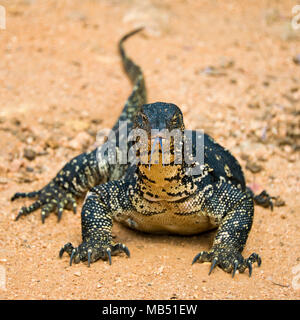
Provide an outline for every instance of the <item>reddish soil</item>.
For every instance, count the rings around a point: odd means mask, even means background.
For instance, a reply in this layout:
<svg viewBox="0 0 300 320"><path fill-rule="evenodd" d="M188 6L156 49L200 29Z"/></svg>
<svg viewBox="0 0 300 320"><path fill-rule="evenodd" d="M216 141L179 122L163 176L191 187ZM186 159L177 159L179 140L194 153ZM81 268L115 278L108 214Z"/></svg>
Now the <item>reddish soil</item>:
<svg viewBox="0 0 300 320"><path fill-rule="evenodd" d="M293 1L137 1L132 0L122 1L51 1L0 1L6 10L6 29L0 31L0 225L0 298L5 299L300 299L300 176L299 146L300 78L300 66L295 58L300 52L300 32L291 28ZM122 69L116 45L121 35L140 25L146 25L145 31L129 40L126 45L129 54L143 68L147 83L149 102L162 101L175 103L183 109L186 127L203 129L231 151L241 162L249 184L259 191L265 188L271 195L280 196L273 211L256 206L253 226L243 254L248 257L254 251L262 256L262 267L254 267L251 279L246 273L233 277L217 268L208 276L209 264L191 264L193 257L200 251L210 249L215 232L189 237L149 235L132 231L115 224L113 230L116 240L124 242L131 250L130 260L122 255L114 257L111 267L106 261L98 261L88 268L85 262L70 267L68 257L58 258L59 249L68 241L78 245L81 240L80 215L65 211L59 224L54 213L42 225L39 211L14 222L15 217L23 204L31 204L29 200L10 202L10 197L17 191L31 191L43 187L68 160L85 150L92 148L97 132L114 124L131 90L131 86Z"/></svg>

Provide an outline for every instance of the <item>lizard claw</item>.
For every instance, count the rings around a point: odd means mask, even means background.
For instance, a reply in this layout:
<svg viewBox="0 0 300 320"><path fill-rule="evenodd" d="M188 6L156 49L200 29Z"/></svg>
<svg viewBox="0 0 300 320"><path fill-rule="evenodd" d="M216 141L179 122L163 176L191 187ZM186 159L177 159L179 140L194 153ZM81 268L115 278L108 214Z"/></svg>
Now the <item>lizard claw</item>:
<svg viewBox="0 0 300 320"><path fill-rule="evenodd" d="M247 260L247 264L249 271L249 277L251 277L252 273L252 263L248 261Z"/></svg>
<svg viewBox="0 0 300 320"><path fill-rule="evenodd" d="M111 250L112 249L108 248L106 250L107 257L108 255L109 264L111 265L112 264L111 257Z"/></svg>
<svg viewBox="0 0 300 320"><path fill-rule="evenodd" d="M77 263L81 261L88 261L88 267L92 263L100 259L105 259L107 258L110 265L112 264L112 256L120 252L124 252L130 258L130 253L128 248L124 244L120 243L114 244L101 244L101 241L98 239L90 239L85 241L76 248L74 248L72 244L68 243L60 250L59 255L60 259L66 251L70 257L70 267L73 261Z"/></svg>
<svg viewBox="0 0 300 320"><path fill-rule="evenodd" d="M22 216L28 215L33 212L40 208L41 208L41 219L43 224L51 212L57 211L58 218L58 222L60 221L63 213L64 209L68 208L72 208L73 212L76 213L76 202L75 197L72 193L52 181L51 183L47 185L41 190L27 193L16 193L11 199L11 201L21 198L38 198L34 203L27 207L23 206L18 213L16 217L16 221Z"/></svg>
<svg viewBox="0 0 300 320"><path fill-rule="evenodd" d="M69 261L70 266L72 266L72 262L74 258L75 252L76 254L76 249L73 249L70 257L70 263Z"/></svg>
<svg viewBox="0 0 300 320"><path fill-rule="evenodd" d="M91 261L91 254L92 252L89 248L88 253L88 267L90 267Z"/></svg>
<svg viewBox="0 0 300 320"><path fill-rule="evenodd" d="M261 264L261 259L259 255L255 253L251 254L248 259L244 259L240 252L236 248L227 247L219 245L219 246L215 245L210 252L203 251L196 255L192 263L199 262L201 263L206 262L211 262L211 266L209 272L209 276L217 265L218 266L225 271L229 273L233 272L232 273L232 277L234 277L237 270L242 273L243 273L247 267L249 270L249 278L252 274L252 264L256 261L259 267Z"/></svg>
<svg viewBox="0 0 300 320"><path fill-rule="evenodd" d="M234 266L232 276L233 279L238 268L238 262L236 259L234 262Z"/></svg>
<svg viewBox="0 0 300 320"><path fill-rule="evenodd" d="M214 269L216 265L218 260L216 259L218 258L214 258L212 262L211 267L208 274L210 275L213 270Z"/></svg>

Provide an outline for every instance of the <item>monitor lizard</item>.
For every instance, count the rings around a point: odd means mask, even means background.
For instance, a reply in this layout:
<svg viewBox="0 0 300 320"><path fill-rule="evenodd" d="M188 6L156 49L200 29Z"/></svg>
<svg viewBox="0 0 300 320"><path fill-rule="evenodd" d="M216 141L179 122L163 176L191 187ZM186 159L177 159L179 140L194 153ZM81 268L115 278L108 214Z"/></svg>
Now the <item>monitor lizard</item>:
<svg viewBox="0 0 300 320"><path fill-rule="evenodd" d="M89 265L99 259L108 259L110 264L112 255L122 252L130 256L129 249L123 244L114 242L112 236L113 220L118 221L134 229L152 233L167 233L187 235L198 234L204 231L217 228L216 234L211 249L197 254L192 262L211 262L209 273L217 266L234 276L237 270L244 272L247 268L251 277L253 263L261 264L261 257L254 252L247 258L242 257L242 251L246 243L253 221L254 203L267 207L272 207L272 198L264 191L256 196L246 185L244 175L241 166L231 153L207 134L203 134L203 160L201 164L197 159L188 163L184 159L180 164L175 161L176 147L174 138L170 140L169 156L171 161L164 163L164 155L163 144L166 138L163 132L175 130L181 132L180 146L187 145L183 115L179 107L174 104L163 102L147 103L145 81L141 68L128 57L124 49L124 41L141 30L140 28L125 35L119 42L119 50L125 71L133 83L133 89L118 120L111 131L117 138L116 150L117 160L122 156L120 142L124 137L124 132L120 128L120 123L126 123L125 134L135 129L146 131L148 138L144 155L150 163L141 161L131 163L127 162L113 161L102 146L90 152L80 154L67 163L48 184L39 190L27 193L17 193L11 198L36 198L35 202L27 207L22 207L15 220L40 208L42 221L52 212L57 212L59 222L65 208L71 208L76 213L77 199L86 195L81 212L82 242L77 247L68 242L59 252L60 258L66 251L70 256L69 264L87 261ZM199 169L196 175L187 172L194 168ZM151 159L155 154L159 156L155 164ZM193 142L198 133L191 131ZM136 151L135 156L142 156L141 151ZM151 135L154 129L159 133L155 136ZM135 145L127 140L128 146ZM193 154L195 144L191 143L192 149Z"/></svg>

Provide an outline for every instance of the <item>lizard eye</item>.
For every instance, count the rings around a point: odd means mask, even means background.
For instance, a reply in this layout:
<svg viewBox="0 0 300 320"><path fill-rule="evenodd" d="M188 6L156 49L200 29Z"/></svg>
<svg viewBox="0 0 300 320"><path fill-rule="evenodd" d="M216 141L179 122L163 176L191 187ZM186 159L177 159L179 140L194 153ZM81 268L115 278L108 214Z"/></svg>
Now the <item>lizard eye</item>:
<svg viewBox="0 0 300 320"><path fill-rule="evenodd" d="M176 126L178 123L177 118L173 118L171 121L171 125L174 126Z"/></svg>
<svg viewBox="0 0 300 320"><path fill-rule="evenodd" d="M136 123L138 126L139 127L143 127L147 124L148 120L146 116L142 113L139 113L136 119Z"/></svg>
<svg viewBox="0 0 300 320"><path fill-rule="evenodd" d="M145 116L142 112L140 115L140 117L143 122L147 121L147 119L146 114Z"/></svg>

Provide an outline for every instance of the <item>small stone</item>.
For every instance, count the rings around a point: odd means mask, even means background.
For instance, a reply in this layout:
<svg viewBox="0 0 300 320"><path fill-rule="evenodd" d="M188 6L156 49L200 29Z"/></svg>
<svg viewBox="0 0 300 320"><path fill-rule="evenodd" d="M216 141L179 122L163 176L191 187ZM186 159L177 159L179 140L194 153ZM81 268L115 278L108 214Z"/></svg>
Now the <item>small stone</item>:
<svg viewBox="0 0 300 320"><path fill-rule="evenodd" d="M14 117L11 121L12 124L16 126L20 126L21 122L19 119L15 118Z"/></svg>
<svg viewBox="0 0 300 320"><path fill-rule="evenodd" d="M247 161L249 160L250 156L249 155L245 153L241 153L240 157L241 157L242 160Z"/></svg>
<svg viewBox="0 0 300 320"><path fill-rule="evenodd" d="M26 140L27 145L28 144L32 144L35 138L33 136L29 136Z"/></svg>
<svg viewBox="0 0 300 320"><path fill-rule="evenodd" d="M255 103L250 103L248 104L248 108L253 109L259 109L260 108L260 104L257 102L253 102Z"/></svg>
<svg viewBox="0 0 300 320"><path fill-rule="evenodd" d="M275 201L274 205L278 207L285 206L285 201L283 200L279 197L277 197ZM282 219L285 219L286 217L283 218L282 216Z"/></svg>
<svg viewBox="0 0 300 320"><path fill-rule="evenodd" d="M45 143L46 147L50 147L52 149L57 149L59 147L59 143L57 139L53 136L50 136L46 141Z"/></svg>
<svg viewBox="0 0 300 320"><path fill-rule="evenodd" d="M71 64L77 67L81 67L81 63L78 61L74 61L76 60L72 61L71 60Z"/></svg>
<svg viewBox="0 0 300 320"><path fill-rule="evenodd" d="M290 92L293 93L297 92L299 89L298 87L294 87L290 89Z"/></svg>
<svg viewBox="0 0 300 320"><path fill-rule="evenodd" d="M263 86L268 87L270 85L269 81L263 81L262 85L263 83Z"/></svg>
<svg viewBox="0 0 300 320"><path fill-rule="evenodd" d="M298 54L294 57L293 58L293 62L298 65L300 65L300 54Z"/></svg>
<svg viewBox="0 0 300 320"><path fill-rule="evenodd" d="M203 74L210 76L217 76L215 77L221 76L225 76L228 74L225 72L219 71L218 69L212 66L209 66L205 68L200 72Z"/></svg>
<svg viewBox="0 0 300 320"><path fill-rule="evenodd" d="M68 143L68 147L72 149L79 150L81 150L85 148L89 145L91 140L90 139L90 135L85 132L80 132L82 133L78 133L77 136Z"/></svg>
<svg viewBox="0 0 300 320"><path fill-rule="evenodd" d="M31 149L26 149L28 148L24 149L24 157L29 160L31 161L35 159L36 155L35 151Z"/></svg>
<svg viewBox="0 0 300 320"><path fill-rule="evenodd" d="M6 178L2 177L0 177L0 186L2 184L3 185L8 183L8 180Z"/></svg>
<svg viewBox="0 0 300 320"><path fill-rule="evenodd" d="M5 162L4 158L0 157L0 175L5 175L5 174L8 170L7 171L7 166L3 165L5 164Z"/></svg>
<svg viewBox="0 0 300 320"><path fill-rule="evenodd" d="M74 275L80 277L81 276L81 272L80 271L76 271L75 273L74 271Z"/></svg>
<svg viewBox="0 0 300 320"><path fill-rule="evenodd" d="M220 67L225 69L233 67L235 63L233 59L225 57L222 57L220 60Z"/></svg>
<svg viewBox="0 0 300 320"><path fill-rule="evenodd" d="M246 169L247 169L253 173L257 173L261 171L263 168L262 166L253 162L249 161L248 161L246 165Z"/></svg>
<svg viewBox="0 0 300 320"><path fill-rule="evenodd" d="M15 159L11 162L10 169L13 173L14 172L18 171L24 164L24 160L19 159Z"/></svg>
<svg viewBox="0 0 300 320"><path fill-rule="evenodd" d="M104 121L101 119L93 119L92 118L91 123L98 125L102 123Z"/></svg>
<svg viewBox="0 0 300 320"><path fill-rule="evenodd" d="M66 124L66 127L71 129L74 132L82 132L88 129L89 127L89 122L84 120L68 120L70 121L66 121L65 126Z"/></svg>
<svg viewBox="0 0 300 320"><path fill-rule="evenodd" d="M291 162L296 162L296 161L298 157L296 154L293 154L289 156L288 161Z"/></svg>

